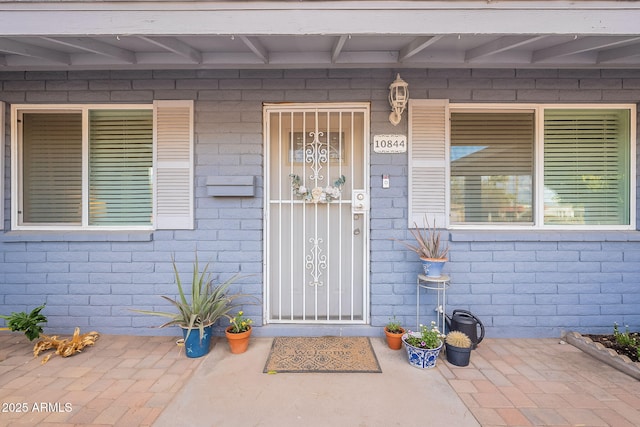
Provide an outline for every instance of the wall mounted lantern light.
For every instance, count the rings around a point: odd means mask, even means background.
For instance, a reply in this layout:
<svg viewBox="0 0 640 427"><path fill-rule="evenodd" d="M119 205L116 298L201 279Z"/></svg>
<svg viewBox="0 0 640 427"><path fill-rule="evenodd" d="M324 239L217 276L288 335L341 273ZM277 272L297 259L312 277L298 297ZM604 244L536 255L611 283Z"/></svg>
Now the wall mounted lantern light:
<svg viewBox="0 0 640 427"><path fill-rule="evenodd" d="M402 114L406 107L409 97L408 88L408 84L402 79L398 73L395 81L390 84L389 89L389 101L392 111L389 117L390 122L395 126L399 124L402 118Z"/></svg>

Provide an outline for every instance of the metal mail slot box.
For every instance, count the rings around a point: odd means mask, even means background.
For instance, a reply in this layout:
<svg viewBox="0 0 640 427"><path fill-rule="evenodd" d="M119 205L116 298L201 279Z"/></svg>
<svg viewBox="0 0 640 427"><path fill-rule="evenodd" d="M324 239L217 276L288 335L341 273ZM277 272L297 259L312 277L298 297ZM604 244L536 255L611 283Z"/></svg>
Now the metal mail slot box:
<svg viewBox="0 0 640 427"><path fill-rule="evenodd" d="M207 189L207 194L210 196L222 196L226 197L251 196L251 197L255 196L256 178L255 176L209 176L206 181Z"/></svg>

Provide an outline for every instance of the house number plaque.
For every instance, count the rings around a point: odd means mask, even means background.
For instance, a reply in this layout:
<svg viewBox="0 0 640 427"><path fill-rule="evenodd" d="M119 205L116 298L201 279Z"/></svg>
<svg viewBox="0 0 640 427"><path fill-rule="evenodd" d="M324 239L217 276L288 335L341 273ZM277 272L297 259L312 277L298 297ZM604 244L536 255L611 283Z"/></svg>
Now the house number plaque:
<svg viewBox="0 0 640 427"><path fill-rule="evenodd" d="M403 153L407 151L407 139L405 135L374 135L373 144L374 152L379 153Z"/></svg>

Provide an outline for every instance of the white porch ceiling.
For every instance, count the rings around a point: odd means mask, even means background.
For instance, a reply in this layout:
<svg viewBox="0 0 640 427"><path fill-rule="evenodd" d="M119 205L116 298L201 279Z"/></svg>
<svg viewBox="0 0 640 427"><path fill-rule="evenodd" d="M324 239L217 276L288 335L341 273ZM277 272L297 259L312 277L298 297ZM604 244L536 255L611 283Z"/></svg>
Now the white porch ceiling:
<svg viewBox="0 0 640 427"><path fill-rule="evenodd" d="M110 69L302 68L368 68L373 67L420 68L640 68L640 3L636 1L556 1L552 0L458 1L196 1L8 1L0 0L0 71Z"/></svg>

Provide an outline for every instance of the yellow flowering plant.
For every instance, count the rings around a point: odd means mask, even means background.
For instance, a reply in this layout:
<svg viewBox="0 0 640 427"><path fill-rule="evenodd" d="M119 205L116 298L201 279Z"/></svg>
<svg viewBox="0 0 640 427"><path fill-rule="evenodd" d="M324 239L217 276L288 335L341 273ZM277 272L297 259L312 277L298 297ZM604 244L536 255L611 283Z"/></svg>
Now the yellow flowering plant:
<svg viewBox="0 0 640 427"><path fill-rule="evenodd" d="M236 315L230 319L231 327L229 331L231 333L240 333L245 332L250 329L251 325L253 322L251 319L244 317L244 312L239 310Z"/></svg>

